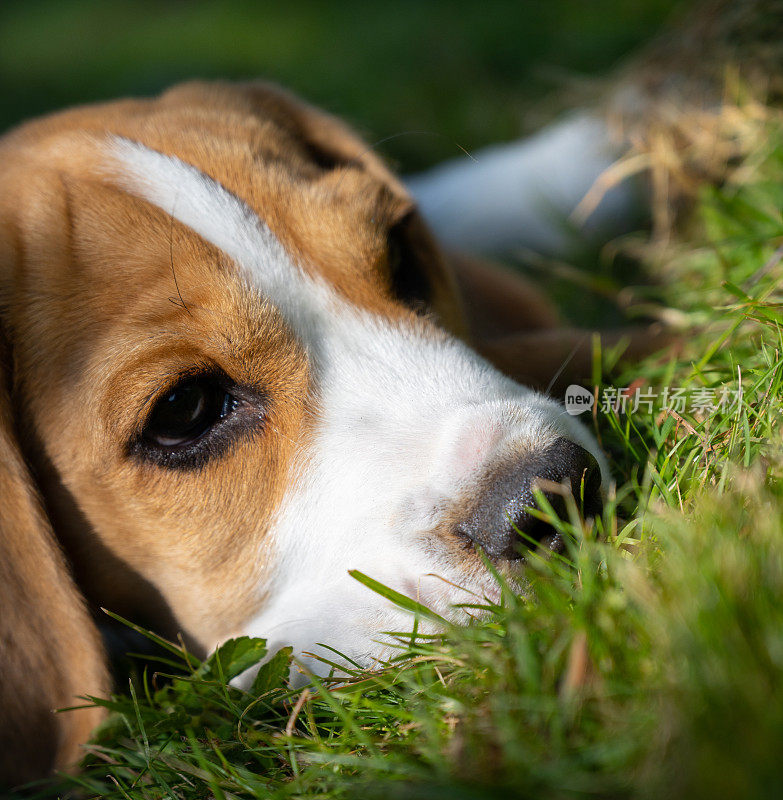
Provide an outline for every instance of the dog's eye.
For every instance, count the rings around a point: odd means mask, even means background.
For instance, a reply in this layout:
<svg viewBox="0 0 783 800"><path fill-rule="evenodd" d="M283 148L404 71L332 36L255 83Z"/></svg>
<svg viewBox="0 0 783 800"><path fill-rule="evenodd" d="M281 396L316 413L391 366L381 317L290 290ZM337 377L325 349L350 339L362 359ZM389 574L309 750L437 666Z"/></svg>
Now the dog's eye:
<svg viewBox="0 0 783 800"><path fill-rule="evenodd" d="M136 459L168 469L185 470L196 470L227 453L245 437L263 433L271 400L260 387L236 383L220 370L213 372L187 375L160 394L139 430L127 444L127 454Z"/></svg>
<svg viewBox="0 0 783 800"><path fill-rule="evenodd" d="M199 439L235 408L238 402L212 378L191 378L180 383L157 402L148 419L142 434L147 441L162 447L170 448L186 445Z"/></svg>
<svg viewBox="0 0 783 800"><path fill-rule="evenodd" d="M432 287L420 259L414 251L409 241L406 229L406 220L391 229L388 238L388 262L391 281L391 286L394 296L411 308L417 311L426 311L432 301Z"/></svg>

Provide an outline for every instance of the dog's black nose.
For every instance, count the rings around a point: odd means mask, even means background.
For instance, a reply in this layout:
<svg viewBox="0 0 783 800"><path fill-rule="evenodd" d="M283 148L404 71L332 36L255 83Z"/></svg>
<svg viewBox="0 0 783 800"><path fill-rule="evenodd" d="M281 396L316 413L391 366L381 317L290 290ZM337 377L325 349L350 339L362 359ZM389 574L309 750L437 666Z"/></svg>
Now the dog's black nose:
<svg viewBox="0 0 783 800"><path fill-rule="evenodd" d="M493 472L482 483L481 495L464 520L456 526L457 532L481 546L488 556L515 560L524 554L524 547L534 548L537 543L552 550L562 550L563 542L553 527L529 513L528 507L537 507L533 491L536 484L558 515L565 519L566 509L565 492L571 491L586 518L600 513L602 506L600 491L601 479L600 469L594 457L580 446L564 438L559 438L544 451L504 465Z"/></svg>

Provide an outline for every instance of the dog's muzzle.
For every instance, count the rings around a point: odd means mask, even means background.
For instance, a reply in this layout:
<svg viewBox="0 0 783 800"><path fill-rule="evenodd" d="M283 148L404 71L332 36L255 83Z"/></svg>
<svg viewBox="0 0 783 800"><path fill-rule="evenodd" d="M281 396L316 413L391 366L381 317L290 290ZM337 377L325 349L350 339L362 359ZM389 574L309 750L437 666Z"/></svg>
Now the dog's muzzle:
<svg viewBox="0 0 783 800"><path fill-rule="evenodd" d="M483 491L475 504L455 527L455 532L481 547L489 557L509 560L523 557L526 551L541 546L554 551L563 550L562 538L553 526L533 514L529 509L539 508L534 491L538 488L560 518L567 519L568 494L571 494L585 517L597 516L602 509L600 468L594 457L582 447L561 437L544 450L503 463L489 472L481 482Z"/></svg>

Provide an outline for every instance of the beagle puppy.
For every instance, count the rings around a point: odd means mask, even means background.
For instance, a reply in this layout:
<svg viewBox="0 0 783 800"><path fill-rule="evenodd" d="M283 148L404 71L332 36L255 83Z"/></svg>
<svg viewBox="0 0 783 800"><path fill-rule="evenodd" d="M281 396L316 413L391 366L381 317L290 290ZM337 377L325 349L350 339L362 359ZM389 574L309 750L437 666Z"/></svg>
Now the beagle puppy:
<svg viewBox="0 0 783 800"><path fill-rule="evenodd" d="M405 186L343 124L270 85L189 83L153 99L121 101L69 110L23 125L0 141L0 784L14 784L72 764L103 711L92 707L55 715L52 710L110 691L105 649L94 618L98 606L150 624L204 654L238 634L266 637L271 648L289 644L315 670L321 641L370 667L387 652L381 632L410 626L409 616L348 576L355 568L447 615L453 605L498 593L478 548L513 580L525 546L560 547L556 533L529 513L536 478L584 492L584 514L597 513L605 461L592 436L554 400L530 387L546 385L584 336L561 328L545 299L516 276L440 250ZM560 379L586 366L588 341Z"/></svg>

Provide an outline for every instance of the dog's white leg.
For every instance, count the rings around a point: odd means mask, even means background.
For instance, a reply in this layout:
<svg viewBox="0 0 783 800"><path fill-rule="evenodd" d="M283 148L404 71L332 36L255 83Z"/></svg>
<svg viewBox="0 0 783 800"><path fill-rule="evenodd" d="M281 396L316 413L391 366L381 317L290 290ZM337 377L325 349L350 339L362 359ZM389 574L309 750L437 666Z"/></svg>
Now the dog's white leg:
<svg viewBox="0 0 783 800"><path fill-rule="evenodd" d="M622 147L612 141L606 124L600 116L583 111L571 115L546 127L530 138L508 144L490 147L473 154L473 159L465 157L440 165L423 174L409 177L406 182L419 203L421 210L436 234L445 245L462 250L498 255L508 254L520 249L529 249L552 256L566 256L584 239L600 242L631 229L643 209L641 187L634 181L623 181L607 191L584 225L578 227L568 219L596 181L622 154Z"/></svg>

